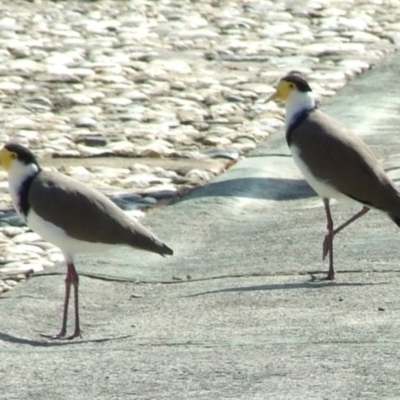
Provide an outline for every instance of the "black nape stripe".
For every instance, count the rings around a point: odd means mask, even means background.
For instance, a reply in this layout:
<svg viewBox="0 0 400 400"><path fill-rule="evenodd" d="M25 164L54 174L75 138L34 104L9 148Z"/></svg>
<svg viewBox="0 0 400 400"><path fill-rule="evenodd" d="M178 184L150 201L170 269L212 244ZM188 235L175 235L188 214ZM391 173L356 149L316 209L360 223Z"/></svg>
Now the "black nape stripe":
<svg viewBox="0 0 400 400"><path fill-rule="evenodd" d="M294 120L288 128L286 132L286 137L287 143L290 147L293 131L298 128L301 124L307 118L311 111L313 111L318 108L316 106L312 108L307 110L301 111L296 115L294 116Z"/></svg>
<svg viewBox="0 0 400 400"><path fill-rule="evenodd" d="M29 192L34 179L36 175L32 175L28 177L22 182L22 183L18 192L19 202L18 207L21 213L22 213L26 218L28 214L31 207L28 200L29 196Z"/></svg>

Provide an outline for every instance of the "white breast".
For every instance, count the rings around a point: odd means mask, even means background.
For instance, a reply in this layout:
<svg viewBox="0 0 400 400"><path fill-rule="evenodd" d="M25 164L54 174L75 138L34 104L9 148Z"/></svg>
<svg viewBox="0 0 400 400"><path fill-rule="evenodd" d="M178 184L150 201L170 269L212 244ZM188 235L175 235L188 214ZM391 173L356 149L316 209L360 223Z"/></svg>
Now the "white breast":
<svg viewBox="0 0 400 400"><path fill-rule="evenodd" d="M16 183L9 181L9 189L10 195L12 202L13 205L18 214L19 214L24 221L26 220L25 215L22 214L19 208L19 199L18 192L20 187L20 183L18 182Z"/></svg>
<svg viewBox="0 0 400 400"><path fill-rule="evenodd" d="M72 256L79 253L94 253L108 250L115 246L108 244L88 242L75 239L68 236L65 231L52 223L47 221L42 218L31 209L28 214L27 220L27 224L30 228L41 236L45 240L60 248L65 255Z"/></svg>
<svg viewBox="0 0 400 400"><path fill-rule="evenodd" d="M300 156L301 150L296 146L291 144L290 149L294 161L297 166L307 181L320 197L324 198L329 199L333 198L339 200L352 200L340 192L335 188L327 182L316 178L312 173L308 167L304 162Z"/></svg>

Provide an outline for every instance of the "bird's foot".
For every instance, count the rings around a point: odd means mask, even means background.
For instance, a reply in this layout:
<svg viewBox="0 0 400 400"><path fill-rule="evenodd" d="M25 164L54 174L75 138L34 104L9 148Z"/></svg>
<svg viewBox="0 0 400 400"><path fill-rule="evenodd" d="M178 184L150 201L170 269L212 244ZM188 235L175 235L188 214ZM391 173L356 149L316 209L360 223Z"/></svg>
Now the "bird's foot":
<svg viewBox="0 0 400 400"><path fill-rule="evenodd" d="M326 280L332 281L335 280L335 275L333 271L331 271L333 272L329 271L325 279Z"/></svg>
<svg viewBox="0 0 400 400"><path fill-rule="evenodd" d="M78 338L82 338L82 332L79 328L74 330L76 331L71 335L67 337L65 337L66 340L70 340L80 337Z"/></svg>
<svg viewBox="0 0 400 400"><path fill-rule="evenodd" d="M40 336L41 336L48 339L55 340L64 339L67 331L63 330L58 333L59 334L54 335L40 334Z"/></svg>
<svg viewBox="0 0 400 400"><path fill-rule="evenodd" d="M61 332L55 335L51 335L41 334L42 337L53 340L71 340L77 338L77 337L82 338L82 331L78 328L79 329L75 329L75 331L72 335L68 336L66 336L66 331L59 331Z"/></svg>
<svg viewBox="0 0 400 400"><path fill-rule="evenodd" d="M320 277L315 276L317 275L311 274L310 282L327 281L334 281L335 279L334 273L327 272L329 273L326 276Z"/></svg>

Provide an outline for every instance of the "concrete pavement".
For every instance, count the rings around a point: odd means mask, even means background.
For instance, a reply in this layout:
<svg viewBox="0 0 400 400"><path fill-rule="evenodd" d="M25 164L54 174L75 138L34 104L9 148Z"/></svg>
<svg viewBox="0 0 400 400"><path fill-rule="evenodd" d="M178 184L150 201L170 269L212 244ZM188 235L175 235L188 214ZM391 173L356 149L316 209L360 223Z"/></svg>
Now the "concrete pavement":
<svg viewBox="0 0 400 400"><path fill-rule="evenodd" d="M244 160L204 187L197 189L177 203L145 219L143 223L175 249L175 256L167 259L148 254L123 250L78 259L77 266L81 274L81 315L84 339L71 342L51 342L41 339L39 332L54 333L60 328L64 267L35 277L0 299L0 399L217 399L308 399L400 399L400 316L399 282L400 237L397 227L383 214L372 212L335 238L337 282L310 282L310 273L326 273L327 264L321 261L321 247L326 225L322 203L302 179L291 159L282 133L277 133ZM353 82L321 107L364 137L395 180L400 179L400 55L395 55L384 64ZM342 221L358 209L357 205L336 204L333 208L335 221Z"/></svg>

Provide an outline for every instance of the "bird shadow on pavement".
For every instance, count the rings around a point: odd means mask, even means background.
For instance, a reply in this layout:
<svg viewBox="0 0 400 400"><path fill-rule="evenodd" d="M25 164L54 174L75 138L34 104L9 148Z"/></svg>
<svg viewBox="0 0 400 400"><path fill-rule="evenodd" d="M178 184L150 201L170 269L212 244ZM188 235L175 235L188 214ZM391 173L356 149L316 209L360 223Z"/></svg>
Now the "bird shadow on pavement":
<svg viewBox="0 0 400 400"><path fill-rule="evenodd" d="M313 190L304 179L291 179L263 177L250 177L246 178L235 178L222 181L217 181L208 183L202 186L198 186L187 192L179 198L179 202L197 198L219 196L230 197L242 197L258 199L285 200L303 199L317 196Z"/></svg>
<svg viewBox="0 0 400 400"><path fill-rule="evenodd" d="M34 340L22 338L15 336L2 332L0 332L0 341L17 344L33 346L34 347L57 347L71 345L82 345L90 343L100 343L124 339L131 337L133 335L126 335L114 337L84 340L86 339L68 340L69 339L48 340Z"/></svg>
<svg viewBox="0 0 400 400"><path fill-rule="evenodd" d="M378 285L389 284L389 282L369 283L338 283L326 281L321 281L313 282L308 282L293 283L283 284L272 284L244 286L239 287L227 288L211 291L202 292L185 296L183 297L194 297L213 294L222 293L242 292L253 291L263 291L282 290L305 289L319 289L327 287L352 287L373 286Z"/></svg>

